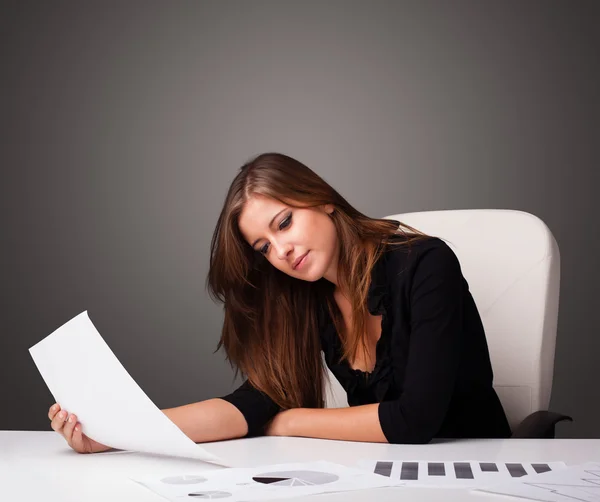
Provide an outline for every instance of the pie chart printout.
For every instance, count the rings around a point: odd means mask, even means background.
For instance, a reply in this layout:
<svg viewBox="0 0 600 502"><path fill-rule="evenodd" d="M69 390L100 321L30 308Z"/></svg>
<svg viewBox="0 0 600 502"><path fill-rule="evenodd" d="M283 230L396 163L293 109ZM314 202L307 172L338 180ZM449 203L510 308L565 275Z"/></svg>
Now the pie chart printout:
<svg viewBox="0 0 600 502"><path fill-rule="evenodd" d="M260 474L252 478L255 482L270 485L296 487L303 486L322 485L334 482L339 480L339 476L330 473L315 471L299 471L283 471Z"/></svg>
<svg viewBox="0 0 600 502"><path fill-rule="evenodd" d="M189 493L189 497L194 497L198 499L204 500L211 499L221 499L226 498L231 496L231 494L227 492L219 491L207 491L203 492L197 492Z"/></svg>
<svg viewBox="0 0 600 502"><path fill-rule="evenodd" d="M325 461L314 461L267 465L242 468L231 468L202 471L197 468L187 472L168 471L159 476L143 479L129 478L171 502L181 502L197 499L206 500L221 499L225 502L262 502L329 493L347 492L381 487L404 486L404 481L373 473L372 468L360 469Z"/></svg>

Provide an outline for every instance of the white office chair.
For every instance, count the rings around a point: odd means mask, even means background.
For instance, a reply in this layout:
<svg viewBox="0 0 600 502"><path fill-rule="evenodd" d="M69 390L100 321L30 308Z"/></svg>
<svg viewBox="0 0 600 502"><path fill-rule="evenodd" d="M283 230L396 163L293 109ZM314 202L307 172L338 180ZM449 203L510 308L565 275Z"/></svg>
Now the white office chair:
<svg viewBox="0 0 600 502"><path fill-rule="evenodd" d="M570 417L538 410L546 410L550 400L552 384L559 300L560 258L558 246L548 227L537 217L523 211L483 209L479 210L449 210L418 212L392 215L385 218L405 223L427 234L442 238L456 254L482 319L488 343L494 375L494 386L503 405L515 437L554 437L554 424ZM326 406L331 407L347 406L344 390L332 374L328 371L329 381L326 388Z"/></svg>

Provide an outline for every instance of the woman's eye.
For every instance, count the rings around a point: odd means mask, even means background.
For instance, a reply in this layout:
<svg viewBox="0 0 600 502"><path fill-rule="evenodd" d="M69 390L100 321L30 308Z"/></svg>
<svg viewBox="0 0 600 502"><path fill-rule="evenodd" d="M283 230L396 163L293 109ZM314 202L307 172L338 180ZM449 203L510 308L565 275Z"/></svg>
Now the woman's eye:
<svg viewBox="0 0 600 502"><path fill-rule="evenodd" d="M281 230L288 227L291 223L291 219L292 219L291 213L280 223L279 228Z"/></svg>
<svg viewBox="0 0 600 502"><path fill-rule="evenodd" d="M292 213L289 213L284 220L281 221L279 225L279 230L282 230L286 228L291 224L292 218ZM257 250L263 255L267 253L269 248L269 244L267 243L266 243Z"/></svg>

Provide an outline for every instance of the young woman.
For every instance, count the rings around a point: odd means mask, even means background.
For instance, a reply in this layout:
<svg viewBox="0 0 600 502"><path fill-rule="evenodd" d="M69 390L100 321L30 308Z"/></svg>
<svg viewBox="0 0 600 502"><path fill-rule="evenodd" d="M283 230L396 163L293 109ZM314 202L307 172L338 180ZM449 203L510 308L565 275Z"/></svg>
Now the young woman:
<svg viewBox="0 0 600 502"><path fill-rule="evenodd" d="M500 402L492 386L493 377L483 325L456 256L443 240L427 235L401 222L367 217L353 207L316 173L295 159L276 153L265 153L244 165L232 182L212 238L208 285L211 296L224 304L225 317L219 347L223 347L231 364L246 377L244 383L229 395L162 411L194 441L203 442L265 434L373 442L426 443L433 438L508 437L511 432ZM48 413L53 429L62 434L73 449L82 453L110 449L83 434L77 418L55 404ZM324 373L322 352L327 365L346 391L350 408L324 408Z"/></svg>

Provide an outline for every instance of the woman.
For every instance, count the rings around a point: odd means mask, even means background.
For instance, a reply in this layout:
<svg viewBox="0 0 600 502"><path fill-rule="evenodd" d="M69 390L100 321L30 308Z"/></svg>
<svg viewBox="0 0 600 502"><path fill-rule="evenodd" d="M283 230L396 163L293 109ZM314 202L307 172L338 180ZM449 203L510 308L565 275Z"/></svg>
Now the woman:
<svg viewBox="0 0 600 502"><path fill-rule="evenodd" d="M396 221L369 218L354 208L336 191L303 163L282 154L265 153L244 165L232 182L212 238L208 285L211 296L224 304L225 318L219 346L224 348L231 364L247 378L242 385L229 395L162 411L194 441L201 442L264 434L392 443L428 443L432 438L509 437L510 431L502 406L492 386L492 371L483 325L456 256L445 242ZM75 417L56 404L48 411L53 429L62 434L73 449L82 453L109 449L84 435ZM350 408L324 409L324 373L322 351L327 365L346 391Z"/></svg>

